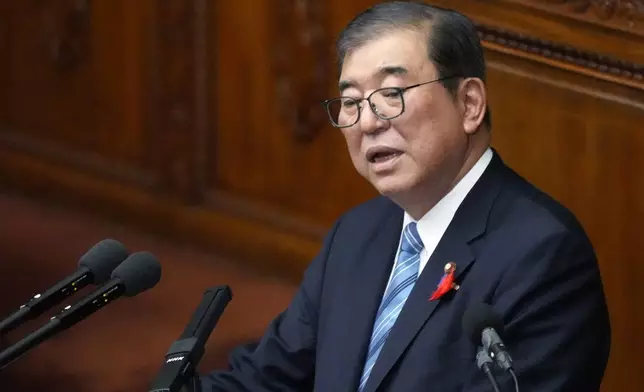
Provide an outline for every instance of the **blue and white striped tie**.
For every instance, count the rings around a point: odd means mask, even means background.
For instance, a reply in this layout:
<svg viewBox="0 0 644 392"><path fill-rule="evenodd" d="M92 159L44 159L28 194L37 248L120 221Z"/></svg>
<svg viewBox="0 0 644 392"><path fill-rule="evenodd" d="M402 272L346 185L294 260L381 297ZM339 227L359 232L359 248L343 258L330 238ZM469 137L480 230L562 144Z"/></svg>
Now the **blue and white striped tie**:
<svg viewBox="0 0 644 392"><path fill-rule="evenodd" d="M416 223L411 222L404 230L397 262L389 285L377 313L364 368L358 391L362 391L366 383L380 352L418 277L420 254L423 244L416 227Z"/></svg>

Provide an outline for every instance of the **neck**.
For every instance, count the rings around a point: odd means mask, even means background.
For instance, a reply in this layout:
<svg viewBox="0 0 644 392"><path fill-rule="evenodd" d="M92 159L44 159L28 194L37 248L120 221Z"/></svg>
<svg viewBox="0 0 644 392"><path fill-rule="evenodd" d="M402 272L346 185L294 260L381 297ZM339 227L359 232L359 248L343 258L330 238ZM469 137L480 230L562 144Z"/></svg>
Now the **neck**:
<svg viewBox="0 0 644 392"><path fill-rule="evenodd" d="M419 220L429 211L458 184L461 180L473 167L488 148L490 136L488 132L477 132L472 138L470 143L458 167L451 176L444 176L438 183L434 182L414 191L411 195L401 197L394 201L410 215L414 220Z"/></svg>

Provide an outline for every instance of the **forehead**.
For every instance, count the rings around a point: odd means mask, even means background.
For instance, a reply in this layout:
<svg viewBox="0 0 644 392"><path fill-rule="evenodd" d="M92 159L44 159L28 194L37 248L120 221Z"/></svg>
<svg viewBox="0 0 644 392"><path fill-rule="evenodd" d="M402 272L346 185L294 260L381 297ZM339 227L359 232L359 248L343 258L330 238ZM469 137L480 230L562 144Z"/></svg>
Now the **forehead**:
<svg viewBox="0 0 644 392"><path fill-rule="evenodd" d="M401 69L405 70L410 74L421 74L433 71L433 66L429 60L427 48L427 34L421 31L404 29L389 32L369 41L346 54L343 62L340 79L340 87L350 85L365 83L374 78L384 76L381 70Z"/></svg>

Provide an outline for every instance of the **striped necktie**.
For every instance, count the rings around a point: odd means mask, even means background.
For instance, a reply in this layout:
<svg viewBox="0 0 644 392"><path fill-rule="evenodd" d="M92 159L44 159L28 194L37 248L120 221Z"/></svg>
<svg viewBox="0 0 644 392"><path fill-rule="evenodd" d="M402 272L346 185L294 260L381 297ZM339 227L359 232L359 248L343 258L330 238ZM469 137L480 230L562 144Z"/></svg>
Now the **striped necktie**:
<svg viewBox="0 0 644 392"><path fill-rule="evenodd" d="M377 313L364 368L358 391L362 391L372 370L378 356L418 277L420 254L423 244L416 227L416 223L412 222L406 226L403 235L396 265L387 289Z"/></svg>

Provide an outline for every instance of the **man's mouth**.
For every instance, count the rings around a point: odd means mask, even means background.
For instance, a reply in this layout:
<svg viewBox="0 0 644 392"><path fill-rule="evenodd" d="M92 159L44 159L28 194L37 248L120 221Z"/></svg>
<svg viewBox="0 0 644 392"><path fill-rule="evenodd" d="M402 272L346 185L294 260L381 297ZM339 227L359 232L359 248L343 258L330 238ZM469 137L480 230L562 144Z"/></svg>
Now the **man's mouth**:
<svg viewBox="0 0 644 392"><path fill-rule="evenodd" d="M371 148L367 151L366 157L369 163L379 163L387 161L395 158L401 155L402 151L387 147L377 147Z"/></svg>

